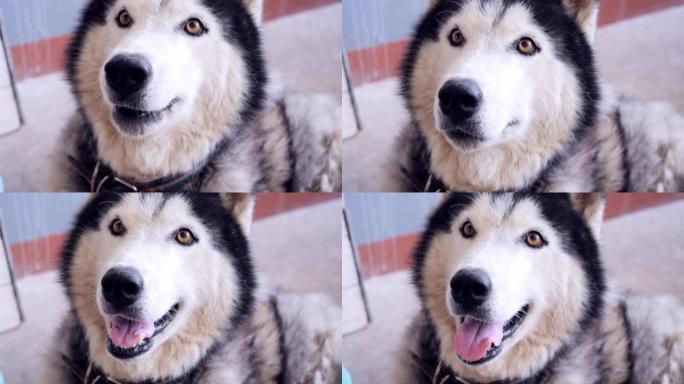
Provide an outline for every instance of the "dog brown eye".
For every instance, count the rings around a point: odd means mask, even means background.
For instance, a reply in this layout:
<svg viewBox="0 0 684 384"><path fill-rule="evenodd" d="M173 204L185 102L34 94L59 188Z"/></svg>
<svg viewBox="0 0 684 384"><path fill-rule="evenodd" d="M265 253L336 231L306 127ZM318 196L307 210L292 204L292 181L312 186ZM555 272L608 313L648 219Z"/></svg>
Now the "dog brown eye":
<svg viewBox="0 0 684 384"><path fill-rule="evenodd" d="M533 232L529 232L526 236L525 241L527 245L533 248L540 248L545 245L545 241L542 235L535 231L531 231Z"/></svg>
<svg viewBox="0 0 684 384"><path fill-rule="evenodd" d="M126 232L126 228L123 223L120 219L116 218L110 224L109 228L111 233L115 236L121 236Z"/></svg>
<svg viewBox="0 0 684 384"><path fill-rule="evenodd" d="M450 34L450 36L449 41L452 46L460 46L465 42L465 38L459 28L455 28Z"/></svg>
<svg viewBox="0 0 684 384"><path fill-rule="evenodd" d="M185 228L184 228L177 230L175 237L176 240L179 244L187 246L191 245L197 240L191 231Z"/></svg>
<svg viewBox="0 0 684 384"><path fill-rule="evenodd" d="M466 238L471 238L475 236L476 235L476 231L474 226L473 225L470 221L467 221L462 225L461 230L462 235Z"/></svg>
<svg viewBox="0 0 684 384"><path fill-rule="evenodd" d="M538 48L534 41L530 38L526 37L523 37L518 41L516 45L516 49L522 54L527 55L531 55L535 54L538 50Z"/></svg>
<svg viewBox="0 0 684 384"><path fill-rule="evenodd" d="M124 9L118 15L116 19L118 26L122 28L126 28L132 25L133 21L132 17L128 11Z"/></svg>
<svg viewBox="0 0 684 384"><path fill-rule="evenodd" d="M198 36L202 35L205 31L205 27L204 26L200 20L196 18L193 18L188 20L185 24L184 29L187 34L194 36Z"/></svg>

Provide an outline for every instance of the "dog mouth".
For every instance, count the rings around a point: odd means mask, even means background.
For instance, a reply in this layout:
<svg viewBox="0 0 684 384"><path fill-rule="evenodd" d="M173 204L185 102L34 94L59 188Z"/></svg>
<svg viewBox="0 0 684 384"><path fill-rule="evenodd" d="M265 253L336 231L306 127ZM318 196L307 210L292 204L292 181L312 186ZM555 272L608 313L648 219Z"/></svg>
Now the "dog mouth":
<svg viewBox="0 0 684 384"><path fill-rule="evenodd" d="M113 116L114 120L125 132L134 134L139 132L143 126L158 122L162 119L164 114L172 110L175 105L180 102L180 98L174 98L165 108L155 111L137 109L119 105L115 105L113 109Z"/></svg>
<svg viewBox="0 0 684 384"><path fill-rule="evenodd" d="M524 321L530 309L530 305L524 305L516 314L503 324L483 321L468 315L461 317L460 324L454 339L454 343L457 354L460 360L469 365L479 365L487 362L497 357L502 351L503 342L513 336Z"/></svg>
<svg viewBox="0 0 684 384"><path fill-rule="evenodd" d="M133 320L123 316L117 315L108 317L108 336L106 344L107 350L115 357L119 359L129 359L137 357L152 349L154 339L157 335L161 334L174 319L181 304L177 303L170 308L162 317L155 321L141 321Z"/></svg>

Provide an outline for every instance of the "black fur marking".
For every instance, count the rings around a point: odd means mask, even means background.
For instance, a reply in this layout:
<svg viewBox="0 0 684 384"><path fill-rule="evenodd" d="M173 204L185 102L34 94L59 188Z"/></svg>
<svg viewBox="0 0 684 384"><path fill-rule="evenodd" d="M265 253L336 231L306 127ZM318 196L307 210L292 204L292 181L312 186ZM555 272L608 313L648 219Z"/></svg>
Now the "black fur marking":
<svg viewBox="0 0 684 384"><path fill-rule="evenodd" d="M537 202L544 216L562 236L564 249L581 263L589 285L589 300L585 306L585 311L580 322L581 333L585 332L591 328L602 313L604 305L603 297L606 290L606 285L604 272L600 257L598 243L585 221L573 207L568 195L564 194L539 194L528 197Z"/></svg>
<svg viewBox="0 0 684 384"><path fill-rule="evenodd" d="M95 196L81 211L77 216L73 224L67 240L62 251L62 256L60 260L60 280L65 289L67 297L71 298L71 273L70 268L73 261L74 253L79 245L79 241L85 232L90 231L98 231L103 217L108 211L123 199L123 195L104 193Z"/></svg>
<svg viewBox="0 0 684 384"><path fill-rule="evenodd" d="M408 128L417 130L416 141L406 150L410 151L408 168L401 167L401 170L404 180L403 190L414 192L444 192L449 191L449 187L440 179L431 173L431 155L426 143L423 135L421 135L416 122Z"/></svg>
<svg viewBox="0 0 684 384"><path fill-rule="evenodd" d="M505 0L504 10L514 4L524 4L530 10L535 21L553 41L553 46L558 58L570 66L578 79L582 103L575 126L572 130L572 138L565 148L571 149L594 129L598 114L598 104L601 98L592 48L578 24L568 16L560 0L547 1L529 0ZM420 51L426 43L438 41L440 31L444 25L453 15L457 14L468 0L442 0L431 8L416 27L401 67L401 83L400 92L412 117L416 115L415 108L410 104L414 96L411 82ZM535 190L540 186L545 185L545 180L558 165L569 153L553 155L536 178L526 186L522 185L517 189L527 191ZM417 171L412 170L404 174L423 173L422 169L426 169L431 173L431 165L428 161L419 166ZM413 162L429 160L429 156L414 157ZM422 137L422 132L418 128L418 134ZM435 129L432 127L422 127L426 129Z"/></svg>
<svg viewBox="0 0 684 384"><path fill-rule="evenodd" d="M623 180L623 184L622 188L620 192L629 192L631 189L631 171L629 159L629 151L627 143L626 133L624 127L622 123L621 114L618 109L615 113L615 117L614 119L616 123L622 149L622 160Z"/></svg>
<svg viewBox="0 0 684 384"><path fill-rule="evenodd" d="M276 383L281 384L287 384L287 370L288 352L286 346L284 327L283 320L279 310L277 297L274 294L271 298L270 303L274 315L275 321L279 336L278 336L280 360L280 371L276 378Z"/></svg>
<svg viewBox="0 0 684 384"><path fill-rule="evenodd" d="M229 149L233 142L244 132L263 109L266 97L266 87L269 80L266 69L260 31L256 23L241 0L203 0L203 5L210 9L219 21L223 22L222 29L224 39L238 48L245 62L250 82L246 94L246 99L240 112L241 120L221 142L217 144L213 152L205 159L207 164L213 163L219 155ZM85 38L93 26L104 26L107 22L107 18L115 0L92 0L83 12L77 28L67 50L66 59L66 77L78 105L78 112L84 122L80 134L85 135L87 130L88 139L79 142L77 161L87 164L92 162L93 166L100 158L97 152L97 144L92 125L88 120L78 89L78 64L81 58ZM182 190L198 190L197 183L193 185L180 186ZM203 171L205 176L212 172L212 166ZM77 185L83 186L83 181L79 180ZM112 187L112 191L123 191ZM180 189L170 189L170 193Z"/></svg>
<svg viewBox="0 0 684 384"><path fill-rule="evenodd" d="M193 212L212 233L213 245L224 253L230 260L232 265L236 272L236 279L239 283L238 287L240 291L238 295L237 302L233 315L229 322L230 328L235 328L245 322L251 314L254 304L254 291L257 287L256 277L250 254L249 244L241 228L233 214L225 208L219 196L215 194L198 194L186 193L182 195L190 206Z"/></svg>
<svg viewBox="0 0 684 384"><path fill-rule="evenodd" d="M288 118L287 109L284 100L280 100L277 105L286 131L288 135L288 154L290 166L290 172L289 177L285 185L285 190L288 191L293 192L297 190L296 180L297 166L297 157L293 142L294 138L293 133L294 131Z"/></svg>
<svg viewBox="0 0 684 384"><path fill-rule="evenodd" d="M560 235L564 249L579 261L587 278L590 297L584 307L584 312L579 320L580 330L554 354L543 368L529 377L503 380L495 383L522 383L529 384L541 382L552 375L559 361L569 353L579 340L584 339L603 312L606 285L597 242L585 221L575 209L568 194L539 194L517 193L513 195L513 208L521 200L530 199L537 203L543 215ZM423 304L426 299L423 292L423 272L427 254L436 235L442 233L449 233L455 218L478 197L487 196L493 200L504 195L497 193L484 195L474 194L453 193L438 207L429 220L426 229L423 233L413 254L412 281ZM436 337L433 324L427 328L428 340L421 340L421 351L424 355L413 357L421 360L419 366L431 367L433 373L440 363L439 348L431 349L439 344L439 340L429 340ZM432 323L429 311L423 307L428 320ZM458 381L447 381L447 383L458 383ZM442 363L443 369L449 367ZM448 374L455 375L449 369ZM432 383L427 379L424 383Z"/></svg>
<svg viewBox="0 0 684 384"><path fill-rule="evenodd" d="M213 245L227 257L235 270L239 290L233 314L226 321L226 329L222 338L218 340L206 352L197 364L180 377L158 382L145 381L138 384L173 383L194 383L203 372L208 361L222 346L233 338L234 331L244 324L251 315L254 304L254 292L257 287L256 275L252 264L248 242L236 218L223 204L219 196L214 194L187 194L177 195L163 195L161 205L171 196L182 196L189 204L193 212L212 233ZM77 336L71 338L72 344L68 346L69 355L64 362L84 375L91 364L85 332L81 321L75 311L71 289L71 267L74 255L79 246L79 240L87 231L100 231L102 218L125 197L133 195L108 193L101 193L95 195L79 213L73 225L62 253L60 264L60 280L70 301L71 313L76 321ZM70 378L76 383L81 383L72 369ZM102 374L102 370L93 364L94 374ZM136 195L142 198L146 195Z"/></svg>
<svg viewBox="0 0 684 384"><path fill-rule="evenodd" d="M628 377L623 384L629 384L634 383L634 374L635 358L633 350L632 327L631 323L628 316L628 310L626 302L622 301L619 306L624 322L625 330L628 342L628 366L629 372Z"/></svg>
<svg viewBox="0 0 684 384"><path fill-rule="evenodd" d="M448 233L451 229L451 225L454 219L476 199L477 195L473 194L451 194L440 206L433 214L428 221L426 230L424 231L416 248L413 253L412 268L412 279L413 283L417 289L420 298L424 303L425 299L422 290L423 284L423 269L426 257L432 243L433 238L438 234L443 233Z"/></svg>

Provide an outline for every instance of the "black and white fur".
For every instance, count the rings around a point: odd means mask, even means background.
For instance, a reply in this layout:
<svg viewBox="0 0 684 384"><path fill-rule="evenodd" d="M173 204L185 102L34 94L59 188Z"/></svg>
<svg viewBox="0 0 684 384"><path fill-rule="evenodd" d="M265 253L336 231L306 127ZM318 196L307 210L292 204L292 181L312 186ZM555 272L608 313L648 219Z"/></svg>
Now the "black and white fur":
<svg viewBox="0 0 684 384"><path fill-rule="evenodd" d="M339 382L340 368L338 349L341 338L339 309L321 295L299 295L272 290L260 285L251 260L248 239L253 203L248 195L152 194L103 194L94 195L77 217L64 249L61 264L61 280L70 303L70 311L58 333L54 375L45 382L60 383L332 383ZM118 349L111 327L117 315L139 323L155 321L155 335ZM119 270L139 276L141 287L134 301L123 303L112 300L112 289L106 278ZM181 229L189 230L195 239L191 244L180 243L175 237ZM130 282L123 282L121 294L131 295Z"/></svg>
<svg viewBox="0 0 684 384"><path fill-rule="evenodd" d="M666 105L639 103L619 99L598 79L592 49L599 7L599 0L431 0L429 9L416 29L402 68L402 93L412 121L403 131L396 146L392 179L387 189L417 191L544 191L555 192L634 191L684 191L684 118ZM537 49L529 52L518 50L518 43L531 38ZM450 85L459 84L469 97L447 92ZM453 45L452 32L459 29L464 40ZM477 102L462 109L456 107L469 100Z"/></svg>
<svg viewBox="0 0 684 384"><path fill-rule="evenodd" d="M340 105L333 98L321 95L306 96L282 90L268 79L260 32L263 0L90 0L86 6L69 48L67 58L67 77L78 104L78 112L68 124L60 148L57 187L61 190L254 192L259 191L333 191L341 189L340 134Z"/></svg>
<svg viewBox="0 0 684 384"><path fill-rule="evenodd" d="M596 383L675 383L684 381L684 310L675 299L648 297L618 291L606 280L600 256L599 236L603 213L603 197L597 194L574 195L556 194L452 194L446 196L431 218L414 253L413 280L423 307L408 330L402 368L396 377L400 383L547 383L551 384ZM486 358L475 362L462 358L458 348L458 334L466 316L475 317L485 323L515 325L511 333L500 341L497 348L489 347ZM462 300L463 285L454 282L466 271L479 271L492 283L475 307L465 307ZM528 243L528 237L533 232L540 234L544 242Z"/></svg>

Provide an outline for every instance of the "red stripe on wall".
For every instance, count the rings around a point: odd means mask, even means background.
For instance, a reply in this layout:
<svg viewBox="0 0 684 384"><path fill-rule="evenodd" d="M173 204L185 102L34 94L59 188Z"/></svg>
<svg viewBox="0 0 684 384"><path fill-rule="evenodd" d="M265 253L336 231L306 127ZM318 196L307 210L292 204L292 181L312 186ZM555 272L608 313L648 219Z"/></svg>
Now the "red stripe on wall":
<svg viewBox="0 0 684 384"><path fill-rule="evenodd" d="M17 81L62 71L65 67L65 55L71 35L64 35L10 47L14 73ZM342 0L267 0L264 7L264 19L268 21L339 2Z"/></svg>
<svg viewBox="0 0 684 384"><path fill-rule="evenodd" d="M19 81L28 78L36 77L61 71L65 68L65 55L71 35L64 35L48 39L15 46L10 49L15 78Z"/></svg>
<svg viewBox="0 0 684 384"><path fill-rule="evenodd" d="M371 277L409 269L410 265L411 254L420 236L419 232L409 235L387 239L382 241L372 243L359 246L357 253L361 267L363 278L367 279Z"/></svg>
<svg viewBox="0 0 684 384"><path fill-rule="evenodd" d="M358 246L357 255L364 279L409 269L411 264L411 255L420 237L420 232L403 236L397 237ZM684 200L684 194L616 194L608 195L605 216L607 220L638 211L666 204L680 200Z"/></svg>
<svg viewBox="0 0 684 384"><path fill-rule="evenodd" d="M354 85L358 86L367 83L384 80L398 75L400 66L408 41L404 40L348 52L348 57L352 81ZM603 26L630 18L675 6L684 4L684 0L602 0L599 25Z"/></svg>
<svg viewBox="0 0 684 384"><path fill-rule="evenodd" d="M264 19L267 21L279 18L285 16L297 13L332 4L341 2L341 0L267 0L264 9Z"/></svg>
<svg viewBox="0 0 684 384"><path fill-rule="evenodd" d="M357 86L363 84L382 80L399 75L401 61L407 48L408 41L404 40L360 50L348 52L348 56L349 68L353 84Z"/></svg>
<svg viewBox="0 0 684 384"><path fill-rule="evenodd" d="M57 269L59 257L66 238L66 234L58 234L11 245L10 250L13 261L14 273L17 278L49 271Z"/></svg>
<svg viewBox="0 0 684 384"><path fill-rule="evenodd" d="M333 200L341 200L342 193L289 193L285 194L281 193L263 193L257 195L255 208L254 219L257 220L309 206L326 202Z"/></svg>

